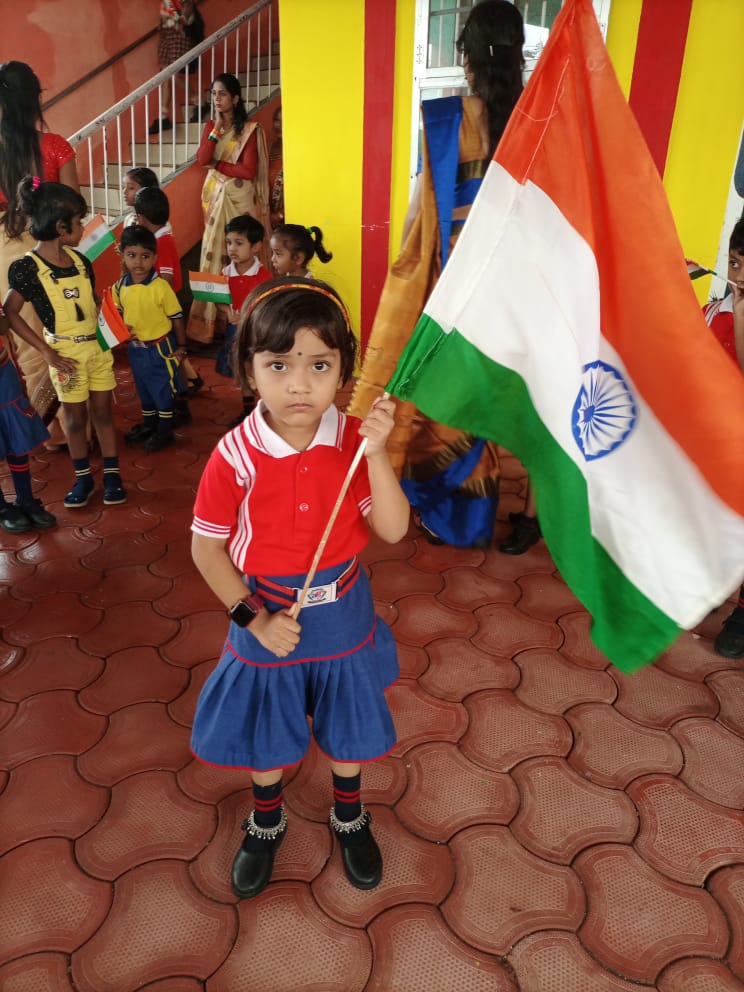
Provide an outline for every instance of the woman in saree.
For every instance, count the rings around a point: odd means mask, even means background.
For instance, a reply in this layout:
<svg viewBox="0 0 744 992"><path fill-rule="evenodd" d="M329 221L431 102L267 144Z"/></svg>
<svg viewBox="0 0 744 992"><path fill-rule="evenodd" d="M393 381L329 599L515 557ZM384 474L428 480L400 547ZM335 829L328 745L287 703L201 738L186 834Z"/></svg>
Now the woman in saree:
<svg viewBox="0 0 744 992"><path fill-rule="evenodd" d="M11 264L36 246L37 240L27 232L25 219L17 211L16 193L19 182L27 175L36 175L42 180L62 183L80 192L74 149L63 137L45 130L40 101L41 89L39 80L31 67L19 60L0 64L0 304L8 292L8 271ZM44 446L49 450L57 450L66 440L59 418L53 419L60 406L49 376L49 369L40 352L13 334L12 343L14 354L32 404L49 427L50 439ZM31 304L25 304L21 315L39 337L43 336L42 324Z"/></svg>
<svg viewBox="0 0 744 992"><path fill-rule="evenodd" d="M422 107L424 133L422 170L405 221L401 254L391 268L384 287L350 411L358 416L383 390L462 229L496 146L522 90L524 28L521 14L509 0L483 0L473 8L457 41L471 95L424 101ZM499 466L496 445L430 420L410 404L399 404L388 450L425 535L433 542L462 546L488 546L492 539L498 501Z"/></svg>
<svg viewBox="0 0 744 992"><path fill-rule="evenodd" d="M224 73L217 76L211 88L215 118L207 123L196 156L197 163L208 170L202 189L202 204L205 226L201 250L200 271L219 274L228 261L225 251L225 224L240 214L250 214L268 228L268 159L264 132L256 122L249 123L239 80L232 74ZM213 341L217 311L214 303L193 301L187 331L188 337L207 343Z"/></svg>

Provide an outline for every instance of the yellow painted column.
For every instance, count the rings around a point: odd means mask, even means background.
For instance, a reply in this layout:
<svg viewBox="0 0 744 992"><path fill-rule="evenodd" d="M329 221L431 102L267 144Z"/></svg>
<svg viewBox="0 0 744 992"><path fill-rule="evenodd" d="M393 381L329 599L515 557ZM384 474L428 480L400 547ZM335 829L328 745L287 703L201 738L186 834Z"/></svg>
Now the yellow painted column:
<svg viewBox="0 0 744 992"><path fill-rule="evenodd" d="M637 40L643 0L621 0L611 5L606 42L611 61L626 99L628 99L630 91Z"/></svg>
<svg viewBox="0 0 744 992"><path fill-rule="evenodd" d="M403 226L410 195L410 163L412 136L413 64L414 54L415 0L397 0L396 21L395 81L391 183L390 242L390 262L394 261L400 250Z"/></svg>

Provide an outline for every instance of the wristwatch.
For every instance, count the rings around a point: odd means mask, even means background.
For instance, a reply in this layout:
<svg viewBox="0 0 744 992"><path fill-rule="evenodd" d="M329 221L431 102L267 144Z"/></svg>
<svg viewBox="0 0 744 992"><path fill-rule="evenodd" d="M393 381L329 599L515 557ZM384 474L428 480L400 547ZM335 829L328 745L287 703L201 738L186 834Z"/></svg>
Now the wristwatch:
<svg viewBox="0 0 744 992"><path fill-rule="evenodd" d="M244 628L248 626L264 606L263 600L257 594L253 594L239 601L228 610L228 614L233 622L238 626Z"/></svg>

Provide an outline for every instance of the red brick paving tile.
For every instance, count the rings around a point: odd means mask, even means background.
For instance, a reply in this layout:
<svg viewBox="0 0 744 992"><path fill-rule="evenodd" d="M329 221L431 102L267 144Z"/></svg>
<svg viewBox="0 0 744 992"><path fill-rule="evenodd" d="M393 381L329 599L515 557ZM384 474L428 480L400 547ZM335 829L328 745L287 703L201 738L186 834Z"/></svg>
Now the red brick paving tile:
<svg viewBox="0 0 744 992"><path fill-rule="evenodd" d="M154 575L145 564L110 568L98 577L98 581L79 595L84 604L93 608L108 610L115 606L144 601L151 604L167 593L171 587L172 580Z"/></svg>
<svg viewBox="0 0 744 992"><path fill-rule="evenodd" d="M228 797L219 805L217 829L214 836L190 867L191 876L196 886L206 895L221 902L237 902L230 883L232 862L245 837L241 826L253 807L252 793L249 789ZM272 883L289 880L310 882L319 875L329 858L332 844L329 825L305 820L296 815L287 807L288 831L277 854L272 875Z"/></svg>
<svg viewBox="0 0 744 992"><path fill-rule="evenodd" d="M81 867L92 876L111 881L130 869L146 862L165 858L192 859L210 842L216 826L216 817L211 806L191 800L181 792L172 772L154 771L132 775L112 787L109 807L98 823L75 844L76 859Z"/></svg>
<svg viewBox="0 0 744 992"><path fill-rule="evenodd" d="M692 719L679 722L670 731L682 748L685 762L680 777L695 793L721 805L740 810L744 807L744 777L741 770L744 765L744 740L717 723L709 720Z"/></svg>
<svg viewBox="0 0 744 992"><path fill-rule="evenodd" d="M3 641L0 633L0 690L2 687L2 680L12 671L19 667L25 656L25 650L19 646L12 646Z"/></svg>
<svg viewBox="0 0 744 992"><path fill-rule="evenodd" d="M420 647L440 637L456 637L467 638L477 630L477 623L471 615L449 609L427 595L412 595L401 598L396 604L399 614L394 630L396 639Z"/></svg>
<svg viewBox="0 0 744 992"><path fill-rule="evenodd" d="M597 670L606 669L610 663L604 654L593 644L590 634L590 625L591 619L587 611L582 611L565 615L559 618L558 623L564 633L564 640L561 646L561 653L580 666Z"/></svg>
<svg viewBox="0 0 744 992"><path fill-rule="evenodd" d="M522 593L516 605L520 610L530 616L549 621L553 621L566 614L574 613L583 607L562 579L557 574L547 575L543 573L530 573L517 578L516 583Z"/></svg>
<svg viewBox="0 0 744 992"><path fill-rule="evenodd" d="M629 718L645 725L666 729L679 720L695 716L716 717L718 710L718 701L714 693L704 684L698 684L669 675L653 666L648 666L628 676L613 667L608 670L618 685L618 696L615 706L618 711Z"/></svg>
<svg viewBox="0 0 744 992"><path fill-rule="evenodd" d="M152 597L156 608L159 612L166 616L178 619L206 609L221 610L221 604L200 580L196 582L193 574L185 573L168 580L163 579L160 581L168 581L169 585L161 594Z"/></svg>
<svg viewBox="0 0 744 992"><path fill-rule="evenodd" d="M519 796L516 786L509 776L484 769L471 763L455 745L433 741L408 751L405 758L409 784L405 793L395 807L398 817L412 833L434 842L445 842L459 830L477 823L509 824L519 807Z"/></svg>
<svg viewBox="0 0 744 992"><path fill-rule="evenodd" d="M134 532L123 532L119 531L105 536L97 542L98 547L81 557L82 562L87 568L105 571L113 565L120 567L142 565L146 566L164 553L164 548L157 548L149 541L145 535Z"/></svg>
<svg viewBox="0 0 744 992"><path fill-rule="evenodd" d="M515 693L524 704L541 711L559 714L578 704L586 702L599 702L612 703L617 694L617 686L606 672L589 670L575 664L558 651L539 649L520 653L514 659L521 672L521 678Z"/></svg>
<svg viewBox="0 0 744 992"><path fill-rule="evenodd" d="M496 604L478 608L473 612L478 624L478 631L471 638L474 644L486 652L503 657L512 657L522 651L533 648L558 648L563 640L562 632L556 624L528 617L516 607L495 605Z"/></svg>
<svg viewBox="0 0 744 992"><path fill-rule="evenodd" d="M430 843L408 833L401 825L391 810L381 806L372 808L372 829L383 855L383 874L381 883L373 890L363 892L351 886L343 871L340 850L335 840L330 861L312 884L312 891L320 907L327 915L343 924L354 927L364 927L380 913L395 906L410 903L439 904L450 890L454 881L454 864L448 847Z"/></svg>
<svg viewBox="0 0 744 992"><path fill-rule="evenodd" d="M196 979L183 977L177 977L175 978L169 978L141 987L140 992L203 992L204 988L203 983Z"/></svg>
<svg viewBox="0 0 744 992"><path fill-rule="evenodd" d="M9 781L10 776L8 772L4 770L0 770L0 797L3 794Z"/></svg>
<svg viewBox="0 0 744 992"><path fill-rule="evenodd" d="M87 709L93 712L108 714L135 703L155 701L168 702L177 697L188 683L188 672L163 662L155 648L145 646L129 648L109 655L100 676L79 692L79 701Z"/></svg>
<svg viewBox="0 0 744 992"><path fill-rule="evenodd" d="M101 545L101 540L87 536L80 531L77 526L73 527L62 526L44 532L20 550L16 550L16 555L21 561L36 564L43 561L49 561L60 558L69 559L80 559L87 553L91 553ZM76 525L78 518L75 513L75 518Z"/></svg>
<svg viewBox="0 0 744 992"><path fill-rule="evenodd" d="M693 681L701 681L711 674L727 667L731 663L715 653L710 642L698 635L684 631L669 648L655 660L655 666L671 675Z"/></svg>
<svg viewBox="0 0 744 992"><path fill-rule="evenodd" d="M725 868L714 874L707 884L709 890L728 917L731 929L731 942L728 950L727 961L732 971L740 980L744 981L744 864Z"/></svg>
<svg viewBox="0 0 744 992"><path fill-rule="evenodd" d="M76 838L96 824L107 808L109 801L108 790L87 783L77 774L74 757L62 755L53 755L26 762L10 774L7 787L0 797L0 822L4 823L0 836L0 854L30 840L45 837L59 837Z"/></svg>
<svg viewBox="0 0 744 992"><path fill-rule="evenodd" d="M41 693L20 702L13 717L0 731L0 754L3 767L13 768L26 761L49 754L80 754L93 746L105 734L107 723L106 718L88 713L79 706L73 692L61 690Z"/></svg>
<svg viewBox="0 0 744 992"><path fill-rule="evenodd" d="M449 846L456 865L455 887L442 906L442 912L451 929L465 942L488 953L504 956L518 940L530 933L550 928L575 930L580 924L585 912L585 896L578 878L571 869L549 863L527 852L515 839L506 827L481 825L463 831L451 840Z"/></svg>
<svg viewBox="0 0 744 992"><path fill-rule="evenodd" d="M740 669L734 670L721 671L709 676L706 681L709 687L715 692L720 704L719 722L732 731L740 736L744 736L744 671Z"/></svg>
<svg viewBox="0 0 744 992"><path fill-rule="evenodd" d="M129 775L139 772L161 769L176 771L185 765L190 759L188 731L171 720L164 705L159 703L140 703L120 709L111 715L108 729L102 740L80 757L78 767L81 774L89 781L104 785L112 785Z"/></svg>
<svg viewBox="0 0 744 992"><path fill-rule="evenodd" d="M472 693L482 689L497 688L510 689L519 683L520 670L510 658L498 658L477 648L468 640L457 638L444 638L427 644L426 652L430 660L429 668L418 678L419 684L426 692L443 699L459 702Z"/></svg>
<svg viewBox="0 0 744 992"><path fill-rule="evenodd" d="M516 584L510 580L498 579L485 574L482 570L471 566L446 568L442 575L445 585L443 591L439 592L436 598L446 606L471 612L477 607L493 603L502 603L515 604L520 596L520 591Z"/></svg>
<svg viewBox="0 0 744 992"><path fill-rule="evenodd" d="M155 561L150 564L150 570L156 575L172 578L185 574L193 574L194 566L189 541L185 540L170 545L165 549L165 553ZM204 589L206 594L206 585Z"/></svg>
<svg viewBox="0 0 744 992"><path fill-rule="evenodd" d="M174 721L190 729L192 726L198 697L205 682L215 667L215 661L208 661L195 666L189 670L188 687L175 699L171 702L168 708L169 714Z"/></svg>
<svg viewBox="0 0 744 992"><path fill-rule="evenodd" d="M306 884L297 881L271 885L259 898L239 904L240 926L238 938L227 960L207 984L208 992L295 992L301 989L336 990L347 992L363 992L371 969L371 946L366 933L334 923L318 909Z"/></svg>
<svg viewBox="0 0 744 992"><path fill-rule="evenodd" d="M540 541L523 555L513 556L503 554L494 549L488 552L483 563L480 567L484 574L500 579L513 581L527 574L534 573L554 574L555 570L555 565L544 542ZM505 536L509 529L505 529Z"/></svg>
<svg viewBox="0 0 744 992"><path fill-rule="evenodd" d="M610 969L638 981L653 984L661 970L672 961L684 956L722 957L728 944L728 924L719 907L706 892L673 882L650 867L631 848L617 845L600 845L579 855L574 866L587 892L588 914L578 934L588 951Z"/></svg>
<svg viewBox="0 0 744 992"><path fill-rule="evenodd" d="M0 728L4 727L12 720L16 713L17 709L17 705L9 702L2 701L0 704Z"/></svg>
<svg viewBox="0 0 744 992"><path fill-rule="evenodd" d="M37 566L33 563L19 560L9 549L3 546L3 552L0 556L0 585L13 588L26 582L33 577L34 571Z"/></svg>
<svg viewBox="0 0 744 992"><path fill-rule="evenodd" d="M607 971L587 953L576 936L571 933L547 930L526 937L517 944L508 955L508 959L524 992L604 992L640 992L648 987L629 982Z"/></svg>
<svg viewBox="0 0 744 992"><path fill-rule="evenodd" d="M408 679L417 679L426 672L429 666L429 657L427 651L423 648L413 646L404 644L397 644L397 650L400 672L400 677Z"/></svg>
<svg viewBox="0 0 744 992"><path fill-rule="evenodd" d="M0 630L4 628L12 628L15 624L17 629L22 628L24 621L28 626L32 608L32 601L14 596L13 590L10 590L10 594L4 594L0 600ZM14 640L12 633L8 640ZM20 644L26 643L21 639Z"/></svg>
<svg viewBox="0 0 744 992"><path fill-rule="evenodd" d="M320 751L313 740L290 785L286 783L285 796L290 807L301 816L324 823L328 822L330 809L333 803L332 780L329 761ZM398 801L406 787L407 779L404 764L399 758L389 756L362 766L361 800L366 804L377 804L392 805Z"/></svg>
<svg viewBox="0 0 744 992"><path fill-rule="evenodd" d="M370 532L370 538L367 544L359 556L363 564L369 567L376 562L386 562L392 560L404 561L410 559L416 551L416 544L412 537L407 537L397 543L392 545L384 541L372 532Z"/></svg>
<svg viewBox="0 0 744 992"><path fill-rule="evenodd" d="M399 615L399 611L396 605L377 601L373 596L373 601L376 615L382 619L391 629L397 621Z"/></svg>
<svg viewBox="0 0 744 992"><path fill-rule="evenodd" d="M568 758L570 764L581 774L595 783L613 788L625 788L629 782L641 775L658 772L676 775L683 766L682 752L674 740L668 733L643 726L621 715L611 706L603 704L582 704L569 711L565 716L574 731L574 746Z"/></svg>
<svg viewBox="0 0 744 992"><path fill-rule="evenodd" d="M38 563L34 568L34 573L23 581L14 583L11 591L15 598L31 603L35 602L40 596L54 594L63 589L66 593L83 593L101 581L98 573L86 568L76 559L57 558Z"/></svg>
<svg viewBox="0 0 744 992"><path fill-rule="evenodd" d="M43 953L21 958L0 968L0 987L6 992L75 992L69 981L67 972L68 962L65 955L51 953Z"/></svg>
<svg viewBox="0 0 744 992"><path fill-rule="evenodd" d="M81 529L84 535L99 538L108 537L113 534L119 534L123 532L134 534L143 534L157 526L159 520L144 512L141 506L132 501L121 507L121 511L102 513L97 519L86 524ZM127 478L127 488L132 484Z"/></svg>
<svg viewBox="0 0 744 992"><path fill-rule="evenodd" d="M105 657L112 647L118 651L128 648L148 645L153 646L165 645L179 629L179 624L173 620L160 616L149 602L127 602L108 608L103 615L103 619L98 626L79 636L80 646L89 653Z"/></svg>
<svg viewBox="0 0 744 992"><path fill-rule="evenodd" d="M444 569L456 566L468 566L478 568L487 560L488 553L478 549L460 548L449 546L432 546L417 530L415 542L415 551L408 560L411 565L426 572L441 573Z"/></svg>
<svg viewBox="0 0 744 992"><path fill-rule="evenodd" d="M55 637L27 646L21 659L8 671L0 674L0 696L12 700L19 701L42 690L46 691L54 689L79 689L95 680L104 669L104 662L80 650L76 640L71 637Z"/></svg>
<svg viewBox="0 0 744 992"><path fill-rule="evenodd" d="M571 748L572 736L568 724L560 717L539 713L522 704L509 690L483 690L468 697L464 704L470 717L470 724L461 742L461 750L472 762L497 771L507 772L515 765L526 758L544 755L565 756Z"/></svg>
<svg viewBox="0 0 744 992"><path fill-rule="evenodd" d="M201 896L190 881L186 865L178 861L159 861L131 870L115 883L113 903L108 917L91 939L72 955L72 976L78 992L133 992L141 987L143 977L152 981L180 974L190 975L203 980L217 969L229 953L236 935L237 923L232 907L216 904Z"/></svg>
<svg viewBox="0 0 744 992"><path fill-rule="evenodd" d="M45 838L22 845L0 858L0 945L6 960L26 954L41 952L71 953L99 929L109 910L111 895L111 885L87 877L73 861L70 841L56 838Z"/></svg>
<svg viewBox="0 0 744 992"><path fill-rule="evenodd" d="M455 937L445 924L436 908L424 905L395 907L384 913L370 924L369 933L373 948L372 976L364 992L389 992L393 989L409 992L434 992L437 988L471 992L519 992L508 967L496 958L478 953Z"/></svg>
<svg viewBox="0 0 744 992"><path fill-rule="evenodd" d="M8 641L22 646L56 636L65 636L72 637L84 635L101 622L102 614L100 610L86 608L75 593L57 592L52 595L39 596L35 600L33 610L33 623L29 623L29 617L21 616L8 623L4 631L4 636ZM21 603L24 614L32 607L30 603Z"/></svg>
<svg viewBox="0 0 744 992"><path fill-rule="evenodd" d="M639 811L641 826L635 845L638 852L651 866L674 880L690 885L702 885L709 874L716 869L733 862L744 861L744 818L739 811L734 812L716 805L696 795L678 780L661 775L652 775L631 783L627 791Z"/></svg>
<svg viewBox="0 0 744 992"><path fill-rule="evenodd" d="M232 793L244 789L248 780L248 774L243 769L221 768L208 765L194 758L191 762L177 772L176 776L180 789L189 797L201 802L217 804Z"/></svg>
<svg viewBox="0 0 744 992"><path fill-rule="evenodd" d="M671 964L658 979L657 986L659 992L742 992L743 985L723 963L707 959L688 958Z"/></svg>
<svg viewBox="0 0 744 992"><path fill-rule="evenodd" d="M468 715L462 704L454 703L430 696L415 682L400 680L385 693L393 716L398 736L398 740L393 753L399 756L418 744L426 742L434 737L438 740L456 742L463 736L468 724Z"/></svg>
<svg viewBox="0 0 744 992"><path fill-rule="evenodd" d="M182 619L179 624L176 636L162 646L161 653L166 660L182 667L191 667L204 661L219 659L228 629L228 620L223 610L212 610L193 614Z"/></svg>
<svg viewBox="0 0 744 992"><path fill-rule="evenodd" d="M432 595L444 589L444 580L440 574L424 572L399 559L377 562L370 565L370 582L374 598L381 602L393 603L402 597L417 593Z"/></svg>
<svg viewBox="0 0 744 992"><path fill-rule="evenodd" d="M511 826L512 833L525 848L538 856L557 863L570 864L578 852L592 845L605 842L631 843L638 829L638 816L632 803L624 793L591 784L579 775L562 758L542 757L522 763L511 772L521 794L520 808Z"/></svg>
<svg viewBox="0 0 744 992"><path fill-rule="evenodd" d="M158 547L164 547L171 543L181 540L186 540L190 545L190 529L193 518L193 501L189 501L186 506L173 508L161 515L160 519L153 528L147 531L147 540ZM198 475L195 479L195 484L198 480Z"/></svg>

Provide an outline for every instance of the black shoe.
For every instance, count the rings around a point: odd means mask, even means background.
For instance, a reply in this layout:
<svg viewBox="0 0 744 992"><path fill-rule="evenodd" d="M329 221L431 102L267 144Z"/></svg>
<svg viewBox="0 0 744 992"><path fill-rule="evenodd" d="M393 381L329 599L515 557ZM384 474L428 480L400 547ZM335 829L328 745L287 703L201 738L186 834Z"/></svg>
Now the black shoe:
<svg viewBox="0 0 744 992"><path fill-rule="evenodd" d="M56 525L57 521L56 517L45 509L39 499L34 499L29 502L21 505L16 504L17 508L21 510L37 530L50 528Z"/></svg>
<svg viewBox="0 0 744 992"><path fill-rule="evenodd" d="M382 858L380 850L369 828L371 816L364 808L360 817L350 823L339 822L332 810L331 817L331 825L341 847L342 861L347 879L356 888L363 890L375 888L382 879Z"/></svg>
<svg viewBox="0 0 744 992"><path fill-rule="evenodd" d="M428 528L424 523L419 513L415 512L414 515L414 521L421 531L428 543L434 546L443 546L446 542L433 531Z"/></svg>
<svg viewBox="0 0 744 992"><path fill-rule="evenodd" d="M33 525L31 521L24 511L18 507L11 504L0 504L0 527L11 533L24 533L33 529Z"/></svg>
<svg viewBox="0 0 744 992"><path fill-rule="evenodd" d="M188 380L187 389L186 387L185 394L187 397L191 397L195 395L204 387L205 383L201 376L197 375L194 379Z"/></svg>
<svg viewBox="0 0 744 992"><path fill-rule="evenodd" d="M510 516L514 523L512 531L499 546L499 550L503 553L511 555L521 555L538 542L541 536L541 531L537 518L527 516L523 514L515 514Z"/></svg>
<svg viewBox="0 0 744 992"><path fill-rule="evenodd" d="M186 399L180 397L175 401L172 420L172 428L176 429L182 426L192 423L192 415L189 409Z"/></svg>
<svg viewBox="0 0 744 992"><path fill-rule="evenodd" d="M175 443L175 437L171 431L154 433L144 442L144 450L151 453L160 451L162 449Z"/></svg>
<svg viewBox="0 0 744 992"><path fill-rule="evenodd" d="M120 485L115 486L108 486L104 488L103 504L109 506L122 504L127 501L127 495L126 490Z"/></svg>
<svg viewBox="0 0 744 992"><path fill-rule="evenodd" d="M724 624L714 643L714 650L720 655L724 657L736 660L744 657L744 623L734 620L728 619Z"/></svg>
<svg viewBox="0 0 744 992"><path fill-rule="evenodd" d="M268 839L267 846L258 850L246 849L247 837L235 856L232 867L231 881L233 891L241 900L256 897L267 885L270 880L273 868L275 854L284 839L287 827L286 819L282 813L279 830L273 838ZM254 837L256 832L273 833L273 828L267 831L255 826L252 816L242 824L242 828Z"/></svg>
<svg viewBox="0 0 744 992"><path fill-rule="evenodd" d="M148 135L152 136L157 135L162 131L167 131L173 128L172 120L168 117L160 119L155 119L148 130Z"/></svg>
<svg viewBox="0 0 744 992"><path fill-rule="evenodd" d="M156 431L156 427L150 425L145 422L142 422L132 427L125 433L124 438L127 443L136 443L147 440Z"/></svg>

